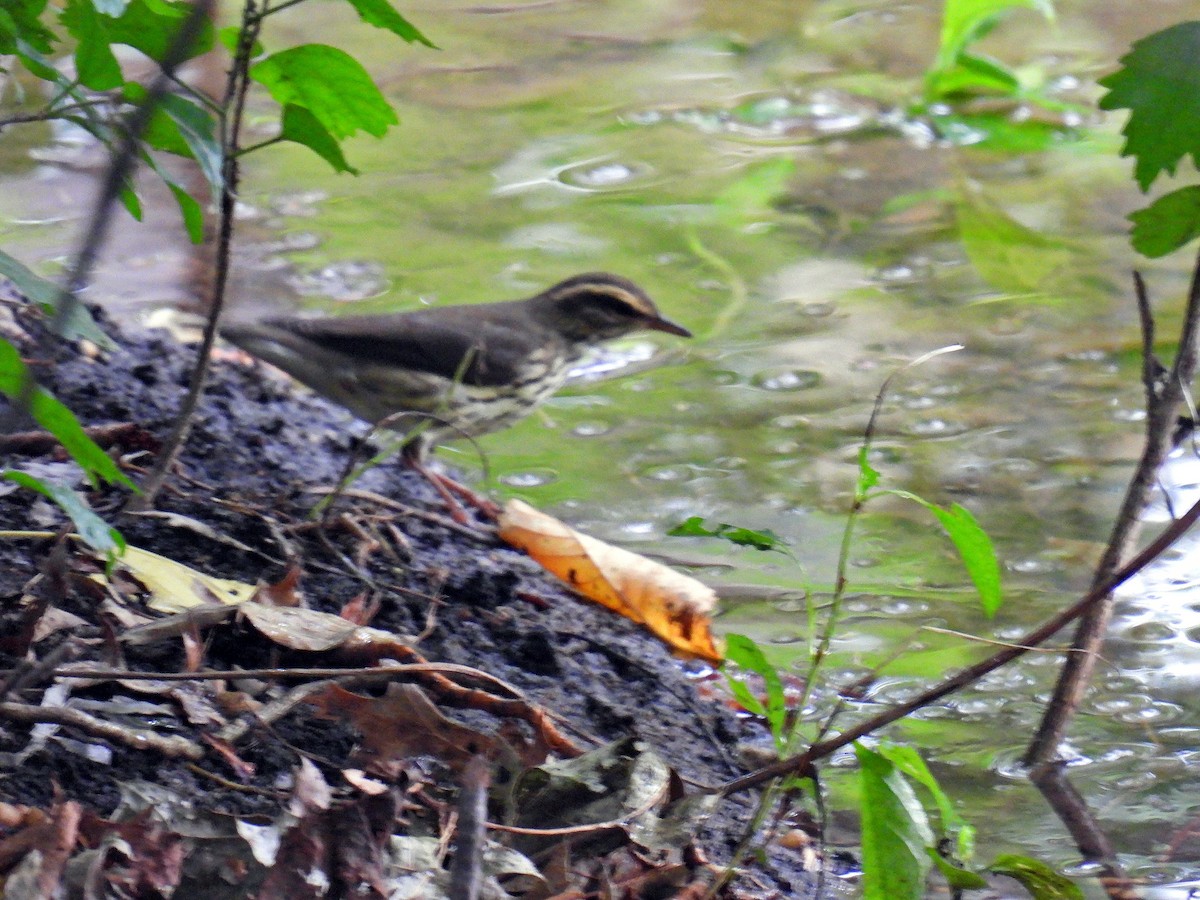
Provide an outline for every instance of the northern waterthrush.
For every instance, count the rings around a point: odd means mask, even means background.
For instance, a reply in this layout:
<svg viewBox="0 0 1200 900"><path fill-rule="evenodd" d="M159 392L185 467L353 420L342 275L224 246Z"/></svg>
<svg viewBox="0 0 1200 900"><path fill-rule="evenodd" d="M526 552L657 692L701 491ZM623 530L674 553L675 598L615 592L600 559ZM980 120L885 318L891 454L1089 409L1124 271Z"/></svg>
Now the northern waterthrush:
<svg viewBox="0 0 1200 900"><path fill-rule="evenodd" d="M594 344L640 330L656 330L690 338L690 331L662 317L649 297L631 281L605 272L571 277L528 299L480 305L445 306L387 315L316 319L280 318L252 324L229 324L222 331L231 342L286 372L366 421L413 434L405 446L405 457L419 468L430 447L448 438L480 435L501 429L525 416L563 385L570 370Z"/></svg>

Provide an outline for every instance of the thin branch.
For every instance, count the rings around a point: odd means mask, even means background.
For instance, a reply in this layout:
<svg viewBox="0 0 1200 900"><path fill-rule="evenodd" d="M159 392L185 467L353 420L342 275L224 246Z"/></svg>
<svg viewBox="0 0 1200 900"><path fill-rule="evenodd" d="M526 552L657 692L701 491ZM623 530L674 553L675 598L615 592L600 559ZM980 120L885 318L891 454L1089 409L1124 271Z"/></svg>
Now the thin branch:
<svg viewBox="0 0 1200 900"><path fill-rule="evenodd" d="M1158 473L1172 447L1174 427L1187 389L1196 375L1198 335L1200 331L1200 257L1194 269L1176 357L1168 376L1163 378L1153 354L1154 327L1145 288L1140 275L1135 275L1135 288L1142 327L1144 353L1143 368L1147 399L1146 438L1141 458L1131 478L1107 546L1093 578L1093 588L1108 581L1134 547L1142 528L1141 515L1156 487ZM1111 597L1089 609L1080 622L1072 644L1073 651L1066 658L1050 704L1025 755L1024 763L1032 768L1052 761L1087 688L1112 612Z"/></svg>
<svg viewBox="0 0 1200 900"><path fill-rule="evenodd" d="M1105 600L1113 590L1155 560L1200 519L1200 502L1196 502L1181 518L1172 523L1141 552L1106 581L1091 589L1084 597L1037 628L1016 640L1013 645L962 671L903 703L896 705L832 738L813 745L805 751L779 761L726 784L717 789L720 794L725 795L750 789L770 780L792 774L806 775L816 760L827 757L837 750L970 684L1038 646L1095 605Z"/></svg>
<svg viewBox="0 0 1200 900"><path fill-rule="evenodd" d="M214 283L208 318L188 388L171 433L165 441L154 466L142 482L142 494L132 497L126 509L136 512L152 508L165 480L188 437L194 420L194 414L203 392L225 298L231 258L231 248L240 171L237 155L246 99L250 82L248 69L261 26L254 2L247 0L237 47L229 74L223 108L228 113L222 117L222 183L220 207L220 223Z"/></svg>

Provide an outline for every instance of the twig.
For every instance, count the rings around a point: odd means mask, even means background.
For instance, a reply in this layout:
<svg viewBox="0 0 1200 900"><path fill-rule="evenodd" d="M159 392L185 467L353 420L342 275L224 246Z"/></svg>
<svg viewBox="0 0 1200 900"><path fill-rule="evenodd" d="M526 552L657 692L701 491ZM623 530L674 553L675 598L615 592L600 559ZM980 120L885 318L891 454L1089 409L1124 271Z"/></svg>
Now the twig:
<svg viewBox="0 0 1200 900"><path fill-rule="evenodd" d="M1143 280L1135 275L1135 290L1143 333L1143 374L1147 413L1146 438L1141 459L1132 477L1104 554L1094 575L1093 586L1102 583L1115 571L1136 540L1141 529L1140 515L1156 485L1157 474L1170 451L1174 425L1186 391L1196 375L1197 330L1200 319L1200 262L1198 258L1191 282L1178 351L1170 372L1166 374L1153 355L1154 326ZM1082 619L1073 643L1074 652L1067 657L1050 705L1025 758L1026 765L1035 766L1053 759L1090 678L1096 656L1111 614L1111 601L1098 605Z"/></svg>
<svg viewBox="0 0 1200 900"><path fill-rule="evenodd" d="M240 171L237 153L246 98L250 82L248 70L261 27L261 19L252 0L246 0L237 48L230 70L222 109L232 111L220 119L222 136L222 175L219 236L215 263L216 269L206 326L188 387L173 428L151 470L141 484L142 494L133 497L127 507L130 511L143 511L152 508L166 478L190 432L196 408L204 388L225 297L230 265L231 248Z"/></svg>
<svg viewBox="0 0 1200 900"><path fill-rule="evenodd" d="M460 900L478 900L483 884L483 859L486 839L487 795L490 779L488 760L481 754L472 757L463 770L457 809L458 814L454 855L450 867L449 896Z"/></svg>
<svg viewBox="0 0 1200 900"><path fill-rule="evenodd" d="M155 751L170 758L180 758L197 761L203 757L204 751L200 745L181 737L164 735L150 730L123 726L102 720L76 709L64 707L48 707L12 702L0 702L0 718L15 722L57 724L77 729L89 735L107 740L140 751Z"/></svg>

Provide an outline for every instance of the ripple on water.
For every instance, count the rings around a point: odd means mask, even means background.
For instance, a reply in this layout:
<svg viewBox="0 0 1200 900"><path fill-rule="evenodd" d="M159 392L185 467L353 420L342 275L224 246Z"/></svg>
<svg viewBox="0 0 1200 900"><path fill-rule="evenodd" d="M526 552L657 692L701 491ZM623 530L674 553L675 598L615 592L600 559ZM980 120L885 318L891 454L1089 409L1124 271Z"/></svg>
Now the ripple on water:
<svg viewBox="0 0 1200 900"><path fill-rule="evenodd" d="M579 189L591 191L611 190L622 187L635 180L644 177L650 173L650 167L639 164L628 164L618 161L605 161L600 163L590 162L573 165L560 169L556 174L559 181L568 186Z"/></svg>
<svg viewBox="0 0 1200 900"><path fill-rule="evenodd" d="M821 384L822 380L821 375L817 372L809 370L788 368L768 370L755 374L751 379L751 383L755 386L766 390L780 392L787 392L813 389Z"/></svg>
<svg viewBox="0 0 1200 900"><path fill-rule="evenodd" d="M548 468L535 468L526 470L506 473L499 479L501 483L514 488L530 488L543 486L557 481L559 477L558 471Z"/></svg>

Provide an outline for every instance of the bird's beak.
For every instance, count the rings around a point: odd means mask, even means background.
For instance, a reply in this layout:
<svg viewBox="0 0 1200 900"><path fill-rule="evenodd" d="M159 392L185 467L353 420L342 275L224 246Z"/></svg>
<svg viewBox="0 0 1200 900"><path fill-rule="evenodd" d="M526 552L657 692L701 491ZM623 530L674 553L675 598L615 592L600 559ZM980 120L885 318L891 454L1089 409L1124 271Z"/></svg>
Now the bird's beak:
<svg viewBox="0 0 1200 900"><path fill-rule="evenodd" d="M652 317L644 320L644 327L649 330L654 330L676 335L687 338L692 337L692 333L687 329L663 317Z"/></svg>

